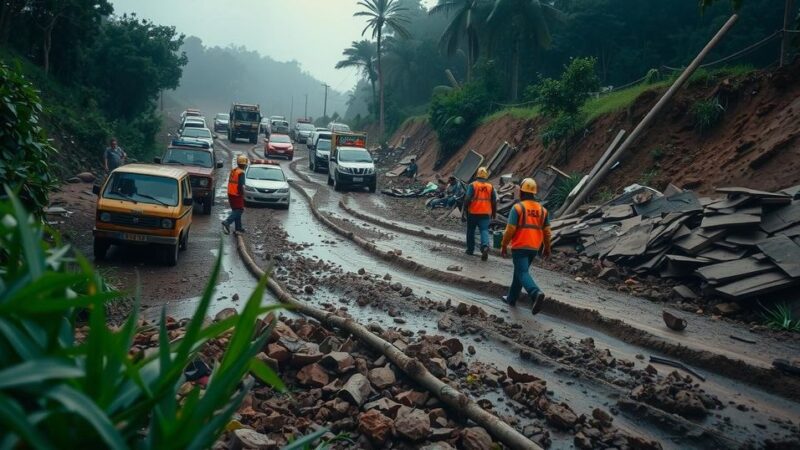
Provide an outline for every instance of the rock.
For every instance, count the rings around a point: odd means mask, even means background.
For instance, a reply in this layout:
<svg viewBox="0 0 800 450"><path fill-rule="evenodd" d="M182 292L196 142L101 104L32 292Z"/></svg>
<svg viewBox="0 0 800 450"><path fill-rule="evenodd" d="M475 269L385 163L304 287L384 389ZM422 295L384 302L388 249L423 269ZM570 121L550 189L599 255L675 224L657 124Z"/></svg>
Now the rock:
<svg viewBox="0 0 800 450"><path fill-rule="evenodd" d="M419 409L401 408L398 412L395 422L395 429L397 434L411 441L416 442L425 439L430 435L431 431L430 421L428 416L424 411Z"/></svg>
<svg viewBox="0 0 800 450"><path fill-rule="evenodd" d="M573 442L576 448L588 450L593 449L592 440L582 432L577 432L574 437Z"/></svg>
<svg viewBox="0 0 800 450"><path fill-rule="evenodd" d="M437 326L439 330L445 331L449 331L453 328L454 324L451 318L445 315L443 315L437 322Z"/></svg>
<svg viewBox="0 0 800 450"><path fill-rule="evenodd" d="M388 273L386 273L383 278L384 280L388 281L392 280L392 276Z"/></svg>
<svg viewBox="0 0 800 450"><path fill-rule="evenodd" d="M360 373L354 373L348 380L337 394L337 397L341 398L355 405L360 407L370 395L371 391L370 383L366 377Z"/></svg>
<svg viewBox="0 0 800 450"><path fill-rule="evenodd" d="M230 447L231 450L269 450L278 448L278 444L267 436L263 434L259 433L254 430L246 428L241 428L236 430L232 433Z"/></svg>
<svg viewBox="0 0 800 450"><path fill-rule="evenodd" d="M80 178L76 177L72 177L65 180L69 183L74 184L80 183L82 182Z"/></svg>
<svg viewBox="0 0 800 450"><path fill-rule="evenodd" d="M447 359L447 367L453 370L456 370L466 366L466 363L462 352L459 352Z"/></svg>
<svg viewBox="0 0 800 450"><path fill-rule="evenodd" d="M365 410L376 409L385 415L389 417L394 418L397 412L403 405L385 397L382 397L377 400L364 404L363 409Z"/></svg>
<svg viewBox="0 0 800 450"><path fill-rule="evenodd" d="M453 355L459 352L463 352L464 347L460 340L456 338L450 338L442 341L441 345L445 347L449 350L449 355Z"/></svg>
<svg viewBox="0 0 800 450"><path fill-rule="evenodd" d="M90 172L82 172L74 176L80 180L81 181L87 183L93 183L96 179L95 175Z"/></svg>
<svg viewBox="0 0 800 450"><path fill-rule="evenodd" d="M675 395L676 409L679 414L686 417L701 418L706 416L708 412L700 398L692 392L685 390L681 390Z"/></svg>
<svg viewBox="0 0 800 450"><path fill-rule="evenodd" d="M741 308L739 304L734 302L727 302L725 303L719 303L713 306L712 312L719 315L727 316L735 314L741 311Z"/></svg>
<svg viewBox="0 0 800 450"><path fill-rule="evenodd" d="M326 371L318 363L313 363L302 368L297 374L298 382L303 385L315 387L323 387L329 383L329 377Z"/></svg>
<svg viewBox="0 0 800 450"><path fill-rule="evenodd" d="M476 354L476 350L473 345L469 345L467 349L469 354L471 355L475 355Z"/></svg>
<svg viewBox="0 0 800 450"><path fill-rule="evenodd" d="M468 314L469 312L469 307L467 304L463 303L459 303L456 308L456 313L459 315L463 316Z"/></svg>
<svg viewBox="0 0 800 450"><path fill-rule="evenodd" d="M406 297L410 296L413 292L413 290L409 287L406 286L402 291L401 294L401 296Z"/></svg>
<svg viewBox="0 0 800 450"><path fill-rule="evenodd" d="M489 450L493 448L493 442L491 437L485 429L481 427L471 427L463 430L461 434L461 446L466 450Z"/></svg>
<svg viewBox="0 0 800 450"><path fill-rule="evenodd" d="M446 442L433 442L420 447L419 446L419 450L456 450L456 448ZM437 430L448 430L450 435L452 435L452 429L434 429L431 438L440 438L437 436ZM450 437L445 437L443 439L447 439Z"/></svg>
<svg viewBox="0 0 800 450"><path fill-rule="evenodd" d="M396 377L394 371L388 367L379 367L373 369L369 371L368 376L369 380L375 388L380 390L391 386L396 383Z"/></svg>
<svg viewBox="0 0 800 450"><path fill-rule="evenodd" d="M318 350L318 346L312 343L304 342L297 351L292 352L291 361L291 365L295 367L303 367L309 364L315 363L321 360L324 355ZM289 348L290 352L293 349Z"/></svg>
<svg viewBox="0 0 800 450"><path fill-rule="evenodd" d="M395 395L395 400L404 405L411 407L423 406L429 397L428 392L422 392L411 390Z"/></svg>
<svg viewBox="0 0 800 450"><path fill-rule="evenodd" d="M401 283L397 282L394 283L390 285L390 287L393 290L398 292L402 290L403 287Z"/></svg>
<svg viewBox="0 0 800 450"><path fill-rule="evenodd" d="M614 418L608 413L596 407L592 412L592 417L598 421L605 425L610 425Z"/></svg>
<svg viewBox="0 0 800 450"><path fill-rule="evenodd" d="M234 293L231 298L232 298L232 301L237 301L241 298L240 297L238 293Z"/></svg>
<svg viewBox="0 0 800 450"><path fill-rule="evenodd" d="M360 275L362 275L366 274L366 270L363 268L359 268L361 269L358 269L357 273Z"/></svg>
<svg viewBox="0 0 800 450"><path fill-rule="evenodd" d="M351 370L355 367L355 360L349 353L341 352L329 352L318 363L327 369L339 374L343 374Z"/></svg>
<svg viewBox="0 0 800 450"><path fill-rule="evenodd" d="M615 267L606 267L601 269L597 275L597 278L609 282L613 282L619 279L619 273Z"/></svg>
<svg viewBox="0 0 800 450"><path fill-rule="evenodd" d="M310 285L305 285L303 289L306 294L313 294L314 292L314 288Z"/></svg>
<svg viewBox="0 0 800 450"><path fill-rule="evenodd" d="M445 360L441 358L430 358L426 364L425 363L426 368L430 371L432 375L438 378L444 378L447 374L447 365Z"/></svg>
<svg viewBox="0 0 800 450"><path fill-rule="evenodd" d="M578 419L577 415L572 411L566 403L558 404L553 404L549 405L545 413L545 417L548 423L557 428L564 430L569 430L574 426Z"/></svg>
<svg viewBox="0 0 800 450"><path fill-rule="evenodd" d="M447 267L446 270L450 271L459 272L463 270L462 266L455 265L451 265Z"/></svg>
<svg viewBox="0 0 800 450"><path fill-rule="evenodd" d="M663 320L667 326L669 328L676 331L681 331L685 329L688 324L686 320L674 315L666 310L662 310L662 316Z"/></svg>
<svg viewBox="0 0 800 450"><path fill-rule="evenodd" d="M382 445L392 433L394 426L394 421L385 416L375 409L372 409L358 416L358 430L373 442L378 445Z"/></svg>
<svg viewBox="0 0 800 450"><path fill-rule="evenodd" d="M260 360L273 370L278 371L280 365L278 361L270 357L264 352L261 352L256 355L256 359Z"/></svg>
<svg viewBox="0 0 800 450"><path fill-rule="evenodd" d="M267 345L266 354L271 358L277 361L282 364L290 360L291 355L288 349L287 349L282 345L278 343L271 343Z"/></svg>
<svg viewBox="0 0 800 450"><path fill-rule="evenodd" d="M238 314L235 308L225 308L217 313L215 316L214 320L217 322L225 320Z"/></svg>
<svg viewBox="0 0 800 450"><path fill-rule="evenodd" d="M522 372L518 372L508 365L507 370L507 374L509 378L513 381L517 383L526 383L540 380L539 378L527 373Z"/></svg>

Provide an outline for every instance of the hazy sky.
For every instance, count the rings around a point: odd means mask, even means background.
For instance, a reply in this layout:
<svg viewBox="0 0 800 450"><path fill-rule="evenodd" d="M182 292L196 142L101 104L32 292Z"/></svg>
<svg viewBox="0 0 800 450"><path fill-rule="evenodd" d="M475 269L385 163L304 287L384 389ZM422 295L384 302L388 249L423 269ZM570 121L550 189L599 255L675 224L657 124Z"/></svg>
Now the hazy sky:
<svg viewBox="0 0 800 450"><path fill-rule="evenodd" d="M338 70L333 67L341 58L341 53L352 41L361 39L361 33L365 25L363 18L353 18L353 13L359 9L356 0L111 0L117 15L134 12L139 16L164 25L174 25L182 34L199 36L207 46L243 45L279 61L297 60L304 70L340 91L346 91L356 84L357 71L344 69ZM425 0L423 4L433 4L436 0Z"/></svg>

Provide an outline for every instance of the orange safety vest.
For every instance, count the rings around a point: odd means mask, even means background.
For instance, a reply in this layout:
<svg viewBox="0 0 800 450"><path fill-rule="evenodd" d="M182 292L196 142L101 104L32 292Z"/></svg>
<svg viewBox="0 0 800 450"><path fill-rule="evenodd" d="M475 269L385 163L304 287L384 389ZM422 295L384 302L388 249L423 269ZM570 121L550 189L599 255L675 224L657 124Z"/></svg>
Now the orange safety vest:
<svg viewBox="0 0 800 450"><path fill-rule="evenodd" d="M514 206L518 219L515 232L511 241L511 250L518 249L533 250L540 251L543 243L544 237L543 229L548 212L542 205L535 201L531 200L527 200L516 203Z"/></svg>
<svg viewBox="0 0 800 450"><path fill-rule="evenodd" d="M237 167L232 170L230 174L228 183L227 192L229 196L240 196L244 194L239 191L239 181L240 177L244 175L244 171L240 168Z"/></svg>
<svg viewBox="0 0 800 450"><path fill-rule="evenodd" d="M468 212L473 215L492 215L492 203L493 184L483 181L474 181L471 185L473 189L473 195L471 201L468 206Z"/></svg>

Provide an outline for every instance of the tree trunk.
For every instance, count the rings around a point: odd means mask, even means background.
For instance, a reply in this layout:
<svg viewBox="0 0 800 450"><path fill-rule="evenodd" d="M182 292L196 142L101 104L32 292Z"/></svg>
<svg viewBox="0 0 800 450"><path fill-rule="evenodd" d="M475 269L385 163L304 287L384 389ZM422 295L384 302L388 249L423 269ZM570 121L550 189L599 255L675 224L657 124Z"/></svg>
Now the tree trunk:
<svg viewBox="0 0 800 450"><path fill-rule="evenodd" d="M372 100L370 114L374 114L375 107L377 106L377 101L376 80L373 78L370 79L372 90Z"/></svg>
<svg viewBox="0 0 800 450"><path fill-rule="evenodd" d="M377 58L377 65L380 101L379 110L379 142L382 142L384 138L385 126L384 103L384 79L382 69L382 33L379 28L377 38L377 49L378 53Z"/></svg>
<svg viewBox="0 0 800 450"><path fill-rule="evenodd" d="M52 33L54 29L56 22L58 18L58 15L54 15L46 26L43 30L43 67L45 76L49 76L50 62L50 53L52 46Z"/></svg>

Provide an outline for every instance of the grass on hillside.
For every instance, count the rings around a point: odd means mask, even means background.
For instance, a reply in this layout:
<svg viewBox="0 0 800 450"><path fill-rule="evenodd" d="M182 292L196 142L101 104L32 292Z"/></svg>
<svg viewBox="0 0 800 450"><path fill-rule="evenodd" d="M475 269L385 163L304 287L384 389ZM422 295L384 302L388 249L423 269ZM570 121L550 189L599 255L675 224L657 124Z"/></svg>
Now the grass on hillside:
<svg viewBox="0 0 800 450"><path fill-rule="evenodd" d="M530 107L512 107L499 110L480 119L479 123L482 125L499 119L507 116L514 119L527 120L536 118L540 113L539 107L535 105Z"/></svg>

